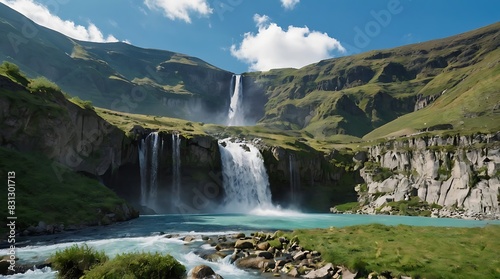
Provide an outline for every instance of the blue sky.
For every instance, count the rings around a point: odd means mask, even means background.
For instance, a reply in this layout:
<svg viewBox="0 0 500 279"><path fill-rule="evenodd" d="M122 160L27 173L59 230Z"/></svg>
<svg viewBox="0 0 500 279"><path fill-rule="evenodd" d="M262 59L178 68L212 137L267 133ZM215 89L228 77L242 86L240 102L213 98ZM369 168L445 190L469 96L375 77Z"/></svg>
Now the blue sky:
<svg viewBox="0 0 500 279"><path fill-rule="evenodd" d="M78 39L94 41L125 41L140 47L161 49L179 52L200 58L218 67L238 73L250 70L266 70L279 67L300 67L327 58L353 54L370 50L388 48L440 38L464 32L500 21L500 1L492 0L467 1L463 0L444 1L420 0L88 0L84 1L66 0L0 0L38 23Z"/></svg>

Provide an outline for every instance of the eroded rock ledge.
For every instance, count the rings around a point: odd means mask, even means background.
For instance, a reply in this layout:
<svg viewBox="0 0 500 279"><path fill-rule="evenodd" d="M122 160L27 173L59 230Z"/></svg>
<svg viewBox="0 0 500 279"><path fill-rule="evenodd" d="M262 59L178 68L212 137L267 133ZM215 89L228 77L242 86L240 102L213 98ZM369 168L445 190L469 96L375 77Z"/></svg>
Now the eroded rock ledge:
<svg viewBox="0 0 500 279"><path fill-rule="evenodd" d="M369 148L366 154L366 161L360 172L366 184L361 184L356 187L359 196L358 200L362 206L358 213L394 213L394 203L418 199L428 205L427 214L436 217L450 217L484 219L500 219L500 132L493 134L480 134L468 136L436 136L396 140L373 146Z"/></svg>

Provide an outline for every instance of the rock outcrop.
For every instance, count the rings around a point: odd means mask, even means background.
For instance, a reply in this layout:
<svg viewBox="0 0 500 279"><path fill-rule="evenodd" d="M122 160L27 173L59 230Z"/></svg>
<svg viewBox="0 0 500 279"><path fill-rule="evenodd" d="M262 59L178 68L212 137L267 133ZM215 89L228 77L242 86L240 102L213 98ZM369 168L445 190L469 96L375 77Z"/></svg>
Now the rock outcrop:
<svg viewBox="0 0 500 279"><path fill-rule="evenodd" d="M408 200L415 196L431 205L435 203L440 210L435 209L433 215L446 217L456 215L464 217L491 218L500 218L500 133L487 135L457 136L435 136L391 141L386 143L370 147L367 153L369 161L361 171L362 176L366 182L366 187L357 186L360 202L367 204L364 208L364 212L374 212L381 209L389 202L396 202Z"/></svg>

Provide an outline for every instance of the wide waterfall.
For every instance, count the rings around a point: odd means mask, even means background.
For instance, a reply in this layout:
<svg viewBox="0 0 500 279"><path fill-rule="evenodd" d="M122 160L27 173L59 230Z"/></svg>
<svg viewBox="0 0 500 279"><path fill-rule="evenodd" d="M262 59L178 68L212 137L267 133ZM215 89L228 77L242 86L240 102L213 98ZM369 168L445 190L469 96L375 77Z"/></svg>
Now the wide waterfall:
<svg viewBox="0 0 500 279"><path fill-rule="evenodd" d="M175 204L181 200L180 187L181 189L181 179L180 174L181 164L180 149L181 139L179 134L172 134L172 185L173 193L172 200Z"/></svg>
<svg viewBox="0 0 500 279"><path fill-rule="evenodd" d="M228 126L244 126L244 117L242 109L243 91L243 83L242 85L243 80L241 75L234 75L231 79L231 87L232 93L230 101L230 106L228 114ZM232 89L234 85L234 90Z"/></svg>
<svg viewBox="0 0 500 279"><path fill-rule="evenodd" d="M160 142L160 137L157 132L153 132L140 142L139 147L139 159L141 182L141 205L149 207L154 209L157 204L158 182L158 170L159 154L161 154L161 148L164 144Z"/></svg>
<svg viewBox="0 0 500 279"><path fill-rule="evenodd" d="M235 141L231 139L219 140L219 147L222 161L223 177L223 184L225 195L223 203L223 210L229 212L233 213L237 212L242 213L247 213L257 209L273 209L268 177L262 156L257 148L249 143Z"/></svg>

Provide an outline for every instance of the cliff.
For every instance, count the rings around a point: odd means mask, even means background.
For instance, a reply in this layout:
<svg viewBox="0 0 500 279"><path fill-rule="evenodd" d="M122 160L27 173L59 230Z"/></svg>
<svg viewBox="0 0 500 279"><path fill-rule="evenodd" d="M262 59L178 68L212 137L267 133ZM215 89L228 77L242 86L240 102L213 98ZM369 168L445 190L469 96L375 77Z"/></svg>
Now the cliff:
<svg viewBox="0 0 500 279"><path fill-rule="evenodd" d="M393 202L409 201L415 197L431 206L433 215L445 217L452 216L459 217L500 218L500 133L495 134L479 134L467 136L426 136L415 138L396 140L373 146L368 149L366 162L360 172L366 183L357 187L360 203L365 205L361 211L371 213L385 211L390 212Z"/></svg>
<svg viewBox="0 0 500 279"><path fill-rule="evenodd" d="M19 230L27 229L26 233L51 233L61 230L62 225L77 227L89 225L107 224L137 217L137 212L127 203L96 180L87 178L97 178L133 158L129 144L124 132L111 125L96 114L88 103L80 101L70 102L64 95L59 88L45 79L27 80L13 64L2 64L0 69L0 144L3 156L1 162L3 173L9 169L19 174L19 185L16 192L16 200L19 204Z"/></svg>

